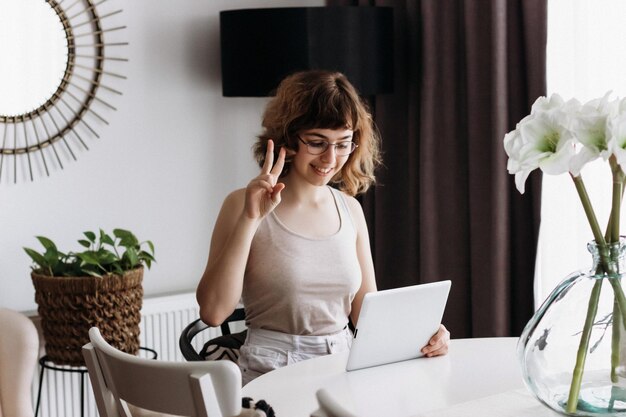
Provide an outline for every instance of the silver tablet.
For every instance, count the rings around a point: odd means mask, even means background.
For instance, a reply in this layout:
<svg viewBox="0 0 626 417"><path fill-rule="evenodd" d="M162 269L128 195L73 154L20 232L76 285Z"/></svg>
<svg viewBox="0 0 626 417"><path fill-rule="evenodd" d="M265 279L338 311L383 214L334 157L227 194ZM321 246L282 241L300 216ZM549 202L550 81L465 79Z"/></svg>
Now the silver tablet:
<svg viewBox="0 0 626 417"><path fill-rule="evenodd" d="M381 291L365 294L346 368L348 371L417 358L423 355L420 350L426 345L439 328L452 282L448 280Z"/></svg>

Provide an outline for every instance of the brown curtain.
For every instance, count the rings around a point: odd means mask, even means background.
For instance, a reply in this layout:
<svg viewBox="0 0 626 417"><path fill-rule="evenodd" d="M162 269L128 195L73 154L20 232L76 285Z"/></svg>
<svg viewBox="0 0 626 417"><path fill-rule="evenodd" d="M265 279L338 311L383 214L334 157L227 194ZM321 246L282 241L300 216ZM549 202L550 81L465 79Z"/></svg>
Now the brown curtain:
<svg viewBox="0 0 626 417"><path fill-rule="evenodd" d="M377 96L373 102L375 118L383 138L384 166L378 173L378 185L364 197L363 202L370 229L378 286L382 289L446 279L453 281L444 321L454 338L519 335L533 312L533 283L540 208L541 179L539 174L530 175L524 196L519 195L506 168L506 157L502 144L503 135L530 111L530 106L538 96L545 95L545 61L547 22L547 0L380 0L372 1L328 0L328 5L394 6L395 93Z"/></svg>

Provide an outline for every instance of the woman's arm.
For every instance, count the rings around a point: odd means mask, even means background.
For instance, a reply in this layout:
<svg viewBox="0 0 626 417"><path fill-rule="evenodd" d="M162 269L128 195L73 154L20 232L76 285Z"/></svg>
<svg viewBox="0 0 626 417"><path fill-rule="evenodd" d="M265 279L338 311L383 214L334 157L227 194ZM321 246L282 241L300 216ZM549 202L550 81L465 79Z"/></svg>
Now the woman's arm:
<svg viewBox="0 0 626 417"><path fill-rule="evenodd" d="M358 260L361 268L362 279L361 286L352 302L350 318L354 326L356 326L365 294L369 292L373 292L377 291L374 267L371 253L368 230L363 211L361 206L355 198L347 198L348 205L357 230L357 236L356 247Z"/></svg>
<svg viewBox="0 0 626 417"><path fill-rule="evenodd" d="M196 296L200 309L200 316L204 322L212 326L218 326L236 308L242 293L245 268L253 236L259 223L242 215L245 190L241 189L231 193L224 201L214 227L207 264L205 270L197 288Z"/></svg>
<svg viewBox="0 0 626 417"><path fill-rule="evenodd" d="M225 199L215 224L206 268L197 288L196 298L200 308L200 316L204 322L212 326L218 326L229 316L236 307L241 297L245 270L253 237L262 219L280 203L280 194L285 185L277 182L284 165L285 151L281 149L276 165L273 165L273 141L268 142L265 163L259 176L255 177L246 188L233 192Z"/></svg>

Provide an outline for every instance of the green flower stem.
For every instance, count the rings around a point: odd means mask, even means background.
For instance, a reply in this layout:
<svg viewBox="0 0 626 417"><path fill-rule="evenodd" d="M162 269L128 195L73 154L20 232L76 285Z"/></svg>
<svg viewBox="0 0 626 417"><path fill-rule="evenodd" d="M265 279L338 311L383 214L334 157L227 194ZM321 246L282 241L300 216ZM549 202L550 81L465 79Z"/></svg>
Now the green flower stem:
<svg viewBox="0 0 626 417"><path fill-rule="evenodd" d="M616 296L614 300L613 311L612 335L611 350L611 380L614 384L618 382L618 378L616 373L616 369L619 365L620 355L620 339L621 325L622 321L620 315L620 309L617 300Z"/></svg>
<svg viewBox="0 0 626 417"><path fill-rule="evenodd" d="M620 282L614 279L610 279L614 293L613 321L612 330L611 357L611 381L614 383L618 382L616 371L616 367L619 366L620 358L620 343L621 323L626 323L626 311L624 303L624 296L623 289ZM621 202L623 197L624 185L624 174L613 154L609 159L609 164L611 168L613 180L612 199L611 211L607 228L607 240L612 243L619 242L620 236L620 218ZM625 317L620 318L620 312Z"/></svg>
<svg viewBox="0 0 626 417"><path fill-rule="evenodd" d="M589 301L587 314L576 358L576 362L572 377L566 410L569 414L576 412L577 408L583 373L592 327L597 311L599 298L603 279L598 279L595 283Z"/></svg>
<svg viewBox="0 0 626 417"><path fill-rule="evenodd" d="M593 233L594 238L599 249L601 270L596 273L604 273L608 275L615 275L618 271L613 271L609 259L608 250L605 237L603 236L593 208L581 176L572 177L577 191ZM611 236L608 240L612 240L613 234L617 233L617 240L614 242L619 242L619 218L622 194L624 183L624 175L615 160L611 166L615 178L620 178L617 187L614 180L612 208L609 224L610 230L607 230L607 236ZM618 302L624 323L626 323L626 298L620 283L614 279L609 279Z"/></svg>
<svg viewBox="0 0 626 417"><path fill-rule="evenodd" d="M609 242L612 243L619 242L620 234L620 211L623 192L624 180L624 175L614 155L609 158L609 163L611 168L613 179L612 202L610 218L610 237Z"/></svg>
<svg viewBox="0 0 626 417"><path fill-rule="evenodd" d="M589 300L587 314L580 341L577 353L576 362L573 372L567 404L567 412L574 413L577 408L583 373L592 327L598 308L598 302L603 279L598 279L595 283ZM596 243L599 247L599 252L602 266L605 271L609 264L607 259L606 242L601 230L581 176L572 177L577 191L593 233Z"/></svg>
<svg viewBox="0 0 626 417"><path fill-rule="evenodd" d="M623 289L620 282L616 279L609 279L609 281L613 287L614 295L618 305L621 312L622 322L626 324L626 297L624 294Z"/></svg>
<svg viewBox="0 0 626 417"><path fill-rule="evenodd" d="M603 265L607 267L608 263L606 257L606 242L602 233L594 211L581 176L572 177L573 180L587 218L591 227L593 235L597 245L599 246L601 259Z"/></svg>

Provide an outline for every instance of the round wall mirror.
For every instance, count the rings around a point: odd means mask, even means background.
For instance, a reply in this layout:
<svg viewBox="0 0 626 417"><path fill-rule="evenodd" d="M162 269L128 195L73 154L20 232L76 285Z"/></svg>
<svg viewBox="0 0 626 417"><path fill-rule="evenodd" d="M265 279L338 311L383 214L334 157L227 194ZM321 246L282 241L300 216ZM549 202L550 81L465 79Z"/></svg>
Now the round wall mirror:
<svg viewBox="0 0 626 417"><path fill-rule="evenodd" d="M3 39L3 60L6 64L0 66L0 104L0 115L13 116L28 113L40 107L53 96L63 80L68 63L68 45L63 24L59 16L49 4L40 0L3 0L3 12L0 16L0 39Z"/></svg>
<svg viewBox="0 0 626 417"><path fill-rule="evenodd" d="M77 149L88 150L87 138L98 137L96 127L108 123L103 115L104 111L113 110L109 96L122 94L119 90L112 87L113 80L126 79L113 64L128 61L124 56L109 56L104 50L126 46L128 42L120 42L119 35L127 26L111 24L107 26L105 21L115 21L121 10L105 11L101 14L100 8L109 6L110 2L101 1L96 4L91 0L60 1L52 0L3 0L3 10L0 16L0 37L3 41L3 64L0 68L0 166L0 185L11 178L15 184L21 179L33 179L39 175L50 175L51 170L63 169L63 159L77 159Z"/></svg>

